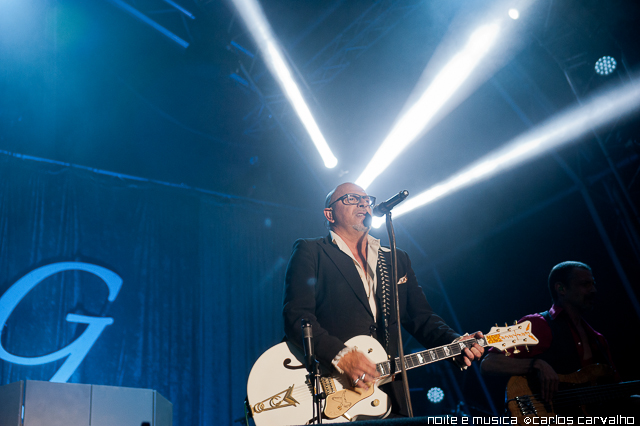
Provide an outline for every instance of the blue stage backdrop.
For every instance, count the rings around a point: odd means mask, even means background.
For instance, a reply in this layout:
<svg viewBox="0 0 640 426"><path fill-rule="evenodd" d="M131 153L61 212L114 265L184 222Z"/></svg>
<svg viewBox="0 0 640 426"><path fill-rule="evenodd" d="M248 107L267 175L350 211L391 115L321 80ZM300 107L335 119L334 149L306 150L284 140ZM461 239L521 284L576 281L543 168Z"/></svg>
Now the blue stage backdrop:
<svg viewBox="0 0 640 426"><path fill-rule="evenodd" d="M321 213L230 198L154 183L120 178L71 167L1 155L0 162L0 316L2 322L0 383L5 384L24 379L47 380L156 389L174 404L174 425L199 425L230 424L243 415L246 380L253 362L262 352L282 338L281 302L283 277L294 238L322 233ZM317 228L310 231L309 224L317 223Z"/></svg>

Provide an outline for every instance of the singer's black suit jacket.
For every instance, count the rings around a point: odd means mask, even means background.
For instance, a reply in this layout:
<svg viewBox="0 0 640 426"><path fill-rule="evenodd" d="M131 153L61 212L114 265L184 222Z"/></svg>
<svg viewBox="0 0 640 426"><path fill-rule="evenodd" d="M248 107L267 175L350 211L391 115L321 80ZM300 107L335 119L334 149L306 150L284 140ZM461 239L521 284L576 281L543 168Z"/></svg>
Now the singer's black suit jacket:
<svg viewBox="0 0 640 426"><path fill-rule="evenodd" d="M301 319L308 319L312 326L316 355L319 361L328 364L345 347L344 342L357 335L372 335L382 342L381 324L376 324L367 299L364 286L352 259L333 243L331 237L296 240L286 273L283 316L287 338L298 346L302 345ZM406 276L406 282L399 285L401 321L404 328L427 348L447 344L459 336L439 316L434 313L417 281L408 256L404 251L397 250L399 281ZM390 329L390 355L396 356L397 342L396 321L393 313ZM380 271L377 271L379 301L381 286ZM390 266L390 252L384 252ZM379 307L377 317L382 317Z"/></svg>

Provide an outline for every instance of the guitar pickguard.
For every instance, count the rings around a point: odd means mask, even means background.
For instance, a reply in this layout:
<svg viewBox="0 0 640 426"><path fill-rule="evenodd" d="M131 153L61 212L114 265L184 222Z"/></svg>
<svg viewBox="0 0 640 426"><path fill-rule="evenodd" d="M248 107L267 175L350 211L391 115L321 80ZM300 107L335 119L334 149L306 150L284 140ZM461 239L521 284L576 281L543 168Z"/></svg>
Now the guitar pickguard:
<svg viewBox="0 0 640 426"><path fill-rule="evenodd" d="M327 397L324 413L328 418L332 419L343 415L357 403L373 394L374 386L371 386L366 392L361 393L347 389L344 389Z"/></svg>

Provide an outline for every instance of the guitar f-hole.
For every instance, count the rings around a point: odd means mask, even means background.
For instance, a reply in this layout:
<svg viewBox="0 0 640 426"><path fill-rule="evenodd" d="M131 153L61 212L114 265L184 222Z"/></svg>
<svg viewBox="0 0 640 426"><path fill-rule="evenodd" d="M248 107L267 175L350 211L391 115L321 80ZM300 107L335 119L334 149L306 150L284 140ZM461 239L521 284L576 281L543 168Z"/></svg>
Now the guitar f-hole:
<svg viewBox="0 0 640 426"><path fill-rule="evenodd" d="M289 365L293 362L290 358L287 358L283 361L283 365L286 369L293 370L301 369L306 368L304 365L294 366Z"/></svg>

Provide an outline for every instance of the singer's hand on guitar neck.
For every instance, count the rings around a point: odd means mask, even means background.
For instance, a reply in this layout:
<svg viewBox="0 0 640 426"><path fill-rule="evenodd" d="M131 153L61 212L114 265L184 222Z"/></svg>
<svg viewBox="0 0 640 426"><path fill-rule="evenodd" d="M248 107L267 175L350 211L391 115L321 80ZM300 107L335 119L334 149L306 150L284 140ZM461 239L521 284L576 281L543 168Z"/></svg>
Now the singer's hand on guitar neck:
<svg viewBox="0 0 640 426"><path fill-rule="evenodd" d="M355 386L366 390L372 385L378 377L375 364L374 364L362 353L356 350L352 350L341 357L337 365L351 381L352 383L358 379ZM364 372L364 380L361 379Z"/></svg>
<svg viewBox="0 0 640 426"><path fill-rule="evenodd" d="M460 368L466 368L472 365L472 361L477 360L481 358L484 352L484 348L476 343L470 348L465 348L462 352L462 356L457 356L453 358ZM479 339L483 338L483 333L479 331L472 335L464 336L459 341L469 340L474 338Z"/></svg>

